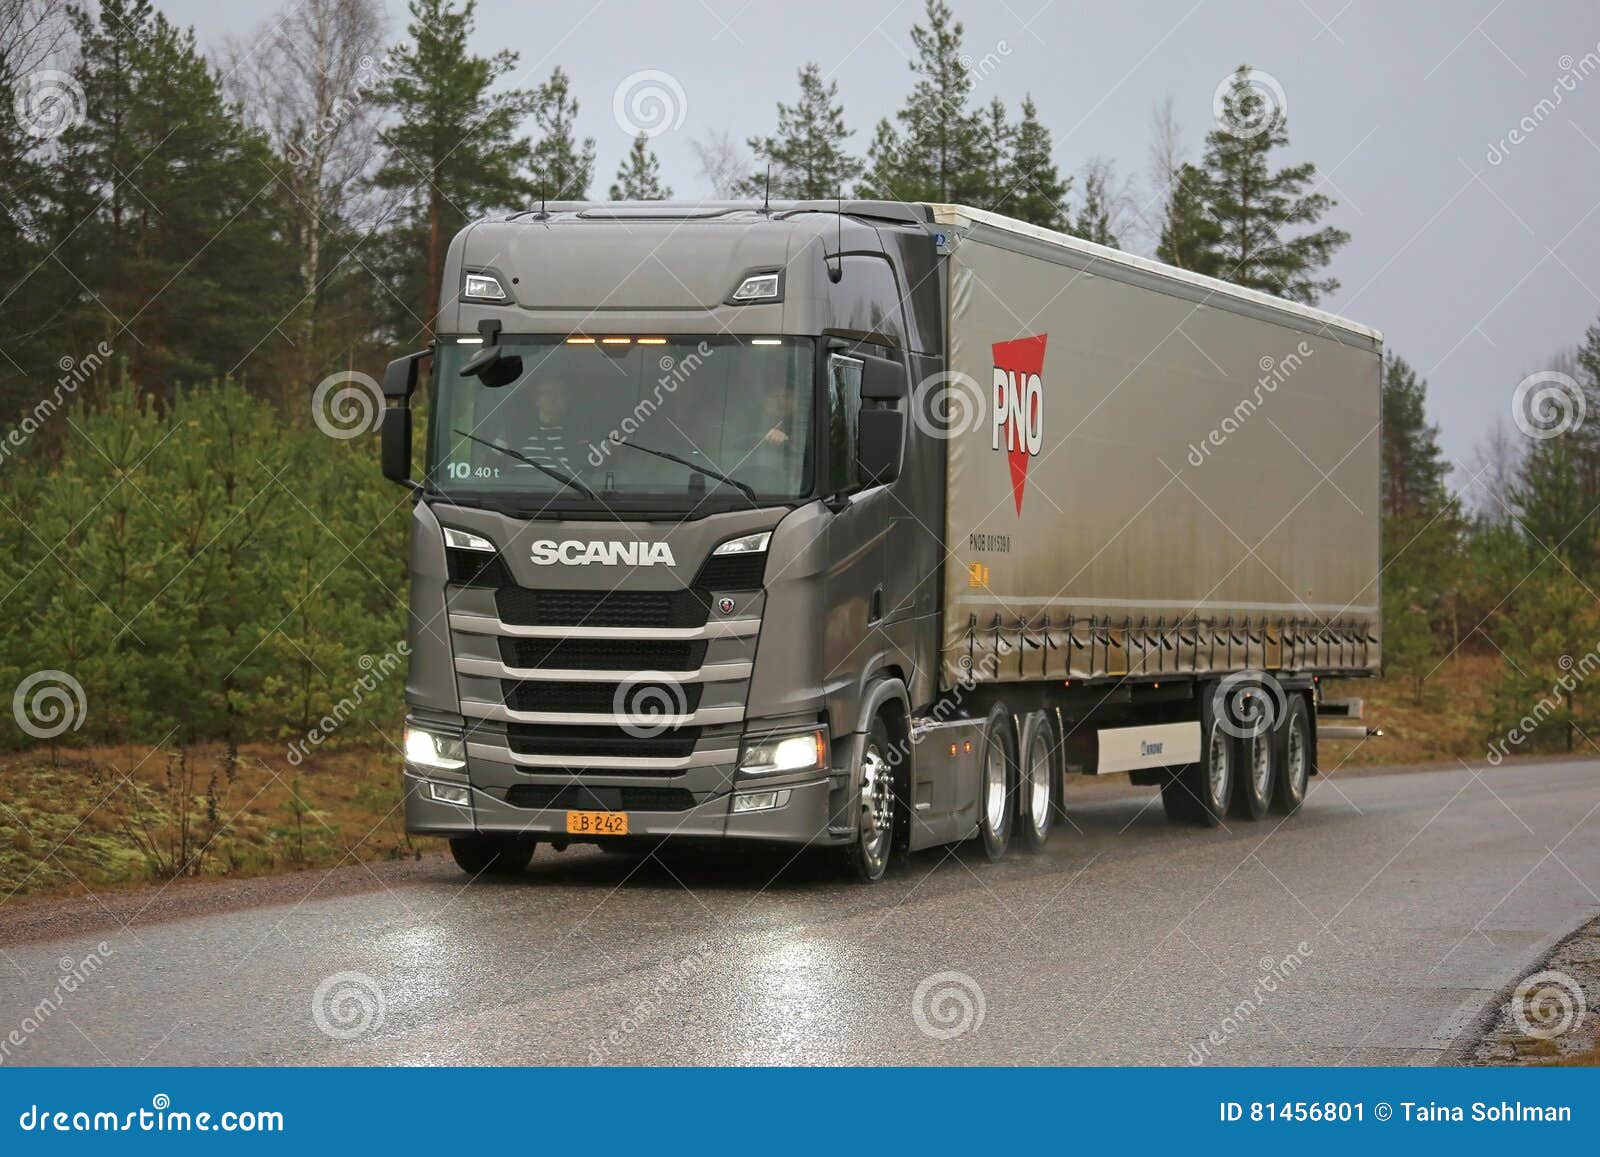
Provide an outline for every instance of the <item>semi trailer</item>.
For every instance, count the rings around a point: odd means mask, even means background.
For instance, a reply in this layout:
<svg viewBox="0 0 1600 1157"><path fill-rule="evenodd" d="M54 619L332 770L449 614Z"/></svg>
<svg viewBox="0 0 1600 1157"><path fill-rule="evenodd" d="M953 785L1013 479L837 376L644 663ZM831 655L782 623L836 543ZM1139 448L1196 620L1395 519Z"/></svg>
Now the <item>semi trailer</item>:
<svg viewBox="0 0 1600 1157"><path fill-rule="evenodd" d="M830 849L860 879L879 879L895 854L974 839L989 858L1045 845L1073 776L1123 774L1156 790L1171 821L1209 825L1297 811L1316 772L1319 707L1352 727L1350 706L1321 703L1321 681L1379 672L1379 333L1318 310L969 207L871 201L553 204L469 224L447 249L434 341L384 373L383 472L414 491L404 780L407 831L444 836L466 872L520 873L538 842L636 848L667 840L746 840ZM424 382L428 415L421 479L413 479L412 406Z"/></svg>

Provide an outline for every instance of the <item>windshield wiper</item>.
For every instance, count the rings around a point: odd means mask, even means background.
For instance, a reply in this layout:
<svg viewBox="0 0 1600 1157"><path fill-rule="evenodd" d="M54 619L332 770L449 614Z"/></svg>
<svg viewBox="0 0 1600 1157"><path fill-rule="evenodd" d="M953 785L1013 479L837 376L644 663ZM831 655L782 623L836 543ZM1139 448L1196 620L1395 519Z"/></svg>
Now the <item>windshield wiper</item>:
<svg viewBox="0 0 1600 1157"><path fill-rule="evenodd" d="M540 471L552 479L578 491L594 501L604 503L599 495L578 478L566 472L540 462L516 449L477 436L459 428L453 428L455 433L474 442L501 452Z"/></svg>
<svg viewBox="0 0 1600 1157"><path fill-rule="evenodd" d="M675 454L614 437L612 441L618 445L628 447L650 455L680 464L702 475L735 487L754 503L758 502L755 490L749 485L718 470Z"/></svg>

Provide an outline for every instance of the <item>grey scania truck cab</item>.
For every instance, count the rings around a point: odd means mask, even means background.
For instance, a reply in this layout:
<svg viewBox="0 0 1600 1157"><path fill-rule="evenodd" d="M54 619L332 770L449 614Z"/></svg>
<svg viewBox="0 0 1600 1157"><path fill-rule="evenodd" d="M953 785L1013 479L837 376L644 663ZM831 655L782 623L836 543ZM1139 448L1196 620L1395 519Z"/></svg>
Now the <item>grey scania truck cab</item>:
<svg viewBox="0 0 1600 1157"><path fill-rule="evenodd" d="M1107 443L1106 418L1145 427L1154 453L1173 460L1256 380L1257 345L1295 350L1321 383L1279 406L1278 421L1343 438L1375 404L1375 334L1351 323L962 207L833 200L761 204L557 203L468 225L448 247L433 344L388 366L382 467L414 491L404 780L407 831L444 836L465 871L520 872L538 842L639 847L670 839L751 840L830 849L864 880L879 878L893 853L978 837L990 857L1047 838L1067 774L1123 771L1160 788L1171 816L1213 824L1229 811L1294 810L1314 769L1317 678L1377 670L1376 531L1312 500L1316 558L1275 562L1286 587L1327 563L1337 571L1313 597L1277 590L1222 533L1186 537L1171 524L1181 507L1148 501L1153 461ZM1209 310L1200 341L1237 350L1184 405L1151 404L1192 369L1157 330ZM1264 469L1250 447L1232 464L1223 445L1194 476L1197 495L1226 495ZM412 480L412 403L425 379L428 411L422 478ZM1376 481L1375 457L1358 448L1346 485L1358 495ZM1332 374L1358 398L1333 419L1322 398ZM1253 734L1224 715L1271 715ZM1151 348L1170 383L1148 380Z"/></svg>

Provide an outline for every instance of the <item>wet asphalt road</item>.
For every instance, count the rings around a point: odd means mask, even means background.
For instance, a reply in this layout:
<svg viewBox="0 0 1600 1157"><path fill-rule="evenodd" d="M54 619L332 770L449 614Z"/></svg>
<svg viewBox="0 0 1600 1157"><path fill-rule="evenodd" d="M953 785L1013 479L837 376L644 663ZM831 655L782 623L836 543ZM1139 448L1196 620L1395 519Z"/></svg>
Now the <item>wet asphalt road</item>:
<svg viewBox="0 0 1600 1157"><path fill-rule="evenodd" d="M575 848L559 855L542 848L523 880L465 886L452 865L388 891L213 915L7 949L0 957L0 1036L24 1030L5 1063L490 1063L1058 1063L1389 1064L1446 1061L1486 1008L1560 938L1600 911L1600 762L1317 779L1301 816L1215 831L1169 828L1152 793L1097 785L1068 796L1074 829L1058 830L1046 852L989 866L973 849L918 854L877 887L847 885L816 861L680 854L659 863ZM40 1019L36 1007L55 991L62 965L80 960L103 939L111 950L97 972Z"/></svg>

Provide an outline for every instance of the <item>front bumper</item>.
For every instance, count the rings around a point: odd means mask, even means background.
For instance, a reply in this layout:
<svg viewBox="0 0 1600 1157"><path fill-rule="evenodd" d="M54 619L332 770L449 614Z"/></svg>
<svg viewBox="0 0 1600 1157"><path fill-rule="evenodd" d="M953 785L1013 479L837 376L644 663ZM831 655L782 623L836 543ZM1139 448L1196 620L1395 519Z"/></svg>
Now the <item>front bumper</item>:
<svg viewBox="0 0 1600 1157"><path fill-rule="evenodd" d="M673 811L627 810L630 837L735 839L795 844L832 844L839 838L829 832L830 797L839 778L838 773L814 772L797 782L787 776L771 784L759 780L740 784L738 792L788 790L788 801L783 806L760 811L733 813L731 791L713 795L686 809ZM526 808L508 803L503 792L470 785L470 806L451 805L431 798L427 782L430 778L442 783L465 784L463 779L445 774L424 774L409 765L404 774L406 829L409 833L453 837L472 835L516 835L554 841L595 842L606 837L574 837L566 834L566 808Z"/></svg>

